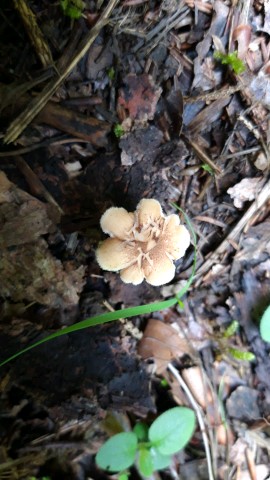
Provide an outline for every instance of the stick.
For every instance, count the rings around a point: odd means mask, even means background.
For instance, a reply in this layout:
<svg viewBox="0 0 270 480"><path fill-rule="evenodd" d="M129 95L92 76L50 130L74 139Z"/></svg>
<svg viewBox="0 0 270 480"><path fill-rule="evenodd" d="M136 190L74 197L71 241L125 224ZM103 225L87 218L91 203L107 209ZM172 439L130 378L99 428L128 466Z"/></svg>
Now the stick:
<svg viewBox="0 0 270 480"><path fill-rule="evenodd" d="M110 1L97 23L91 30L87 36L79 52L76 54L67 67L59 77L50 81L44 89L13 122L12 122L8 128L4 139L4 143L10 143L15 141L22 132L42 109L61 84L62 84L78 63L86 53L98 35L101 29L106 24L111 13L119 1L120 0L110 0Z"/></svg>

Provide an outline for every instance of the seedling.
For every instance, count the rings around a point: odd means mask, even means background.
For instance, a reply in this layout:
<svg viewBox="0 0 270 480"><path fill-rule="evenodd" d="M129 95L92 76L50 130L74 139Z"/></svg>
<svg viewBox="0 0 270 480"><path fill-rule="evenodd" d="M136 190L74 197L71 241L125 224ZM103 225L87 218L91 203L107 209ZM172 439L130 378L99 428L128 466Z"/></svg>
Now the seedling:
<svg viewBox="0 0 270 480"><path fill-rule="evenodd" d="M244 72L246 68L242 60L238 58L237 53L235 51L231 53L227 54L225 54L217 50L214 54L214 58L218 60L223 64L225 65L229 65L236 74L240 74Z"/></svg>
<svg viewBox="0 0 270 480"><path fill-rule="evenodd" d="M151 476L154 471L163 469L169 466L171 462L172 455L185 447L190 440L195 430L195 414L191 409L184 407L175 407L161 414L152 424L149 429L145 423L141 422L134 426L133 432L124 432L115 435L105 442L96 455L96 462L99 467L111 473L119 472L122 480L122 475L127 475L127 469L135 464L140 474L145 477Z"/></svg>
<svg viewBox="0 0 270 480"><path fill-rule="evenodd" d="M239 325L237 321L234 320L220 337L217 337L216 340L218 341L219 347L222 353L227 353L232 357L237 360L249 361L253 361L256 358L254 354L251 352L240 350L233 345L228 344L227 340L234 335L237 330Z"/></svg>
<svg viewBox="0 0 270 480"><path fill-rule="evenodd" d="M113 66L109 68L107 74L109 79L112 81L115 79L116 73L114 68Z"/></svg>
<svg viewBox="0 0 270 480"><path fill-rule="evenodd" d="M121 138L123 136L125 132L123 128L120 124L117 124L115 125L113 130L116 137L117 138Z"/></svg>
<svg viewBox="0 0 270 480"><path fill-rule="evenodd" d="M260 333L263 340L267 342L270 342L270 305L269 305L264 312L260 321Z"/></svg>
<svg viewBox="0 0 270 480"><path fill-rule="evenodd" d="M81 0L60 0L60 5L63 11L64 15L68 16L73 19L78 19L82 17L83 11L85 7L85 3Z"/></svg>
<svg viewBox="0 0 270 480"><path fill-rule="evenodd" d="M208 172L209 174L213 176L214 174L214 172L212 168L207 164L202 164L201 167L204 171Z"/></svg>

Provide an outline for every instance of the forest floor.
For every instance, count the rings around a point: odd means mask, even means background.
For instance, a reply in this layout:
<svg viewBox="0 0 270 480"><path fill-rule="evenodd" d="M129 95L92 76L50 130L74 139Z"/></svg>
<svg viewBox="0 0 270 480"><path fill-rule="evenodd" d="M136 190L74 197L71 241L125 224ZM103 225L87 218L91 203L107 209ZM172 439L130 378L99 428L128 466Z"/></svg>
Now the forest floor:
<svg viewBox="0 0 270 480"><path fill-rule="evenodd" d="M150 422L171 406L191 404L168 365L176 367L198 406L204 425L205 437L198 426L189 445L174 457L171 467L155 473L155 479L266 480L270 474L270 347L260 338L259 321L270 300L270 155L269 151L270 69L270 4L268 0L119 0L13 1L1 1L0 51L1 142L0 161L0 309L0 362L40 339L84 319L111 311L166 300L178 294L196 269L195 277L180 305L160 311L85 329L48 341L0 368L0 480L42 478L76 480L109 478L95 464L95 454L110 434L131 429L138 419ZM186 212L195 235L184 257L176 262L176 277L168 284L156 288L145 281L137 286L123 283L118 273L102 271L94 255L100 242L106 238L98 224L103 213L113 205L133 212L142 198L157 199L166 215L179 214L173 203ZM134 468L131 477L140 478ZM180 212L182 224L187 221Z"/></svg>

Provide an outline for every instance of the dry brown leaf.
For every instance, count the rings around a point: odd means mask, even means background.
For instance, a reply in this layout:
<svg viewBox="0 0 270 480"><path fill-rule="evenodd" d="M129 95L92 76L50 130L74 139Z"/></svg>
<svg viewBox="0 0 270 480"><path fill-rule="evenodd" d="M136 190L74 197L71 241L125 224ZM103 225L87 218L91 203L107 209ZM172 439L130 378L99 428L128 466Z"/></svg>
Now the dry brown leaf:
<svg viewBox="0 0 270 480"><path fill-rule="evenodd" d="M200 367L196 366L195 367L191 367L187 369L182 370L182 376L189 388L196 401L200 404L199 405L205 409L211 403L213 403L213 397L209 388L205 384Z"/></svg>
<svg viewBox="0 0 270 480"><path fill-rule="evenodd" d="M162 373L166 368L168 363L174 359L190 353L190 348L185 338L180 338L179 333L174 328L169 325L159 320L151 319L148 322L144 335L138 347L138 353L145 359L154 358L158 374Z"/></svg>
<svg viewBox="0 0 270 480"><path fill-rule="evenodd" d="M243 25L239 25L234 29L233 34L233 40L237 42L238 46L237 53L238 57L242 60L244 60L248 50L251 39L251 26L249 25L245 25L241 24Z"/></svg>
<svg viewBox="0 0 270 480"><path fill-rule="evenodd" d="M263 183L263 178L253 177L255 178L247 178L243 179L232 187L227 190L227 192L233 200L235 208L242 208L245 202L254 200L259 192Z"/></svg>
<svg viewBox="0 0 270 480"><path fill-rule="evenodd" d="M156 109L157 103L161 94L161 88L157 88L154 83L151 76L146 74L139 75L129 74L124 80L124 88L120 89L120 94L117 102L128 111L128 115L133 119L140 120L144 120L153 119Z"/></svg>

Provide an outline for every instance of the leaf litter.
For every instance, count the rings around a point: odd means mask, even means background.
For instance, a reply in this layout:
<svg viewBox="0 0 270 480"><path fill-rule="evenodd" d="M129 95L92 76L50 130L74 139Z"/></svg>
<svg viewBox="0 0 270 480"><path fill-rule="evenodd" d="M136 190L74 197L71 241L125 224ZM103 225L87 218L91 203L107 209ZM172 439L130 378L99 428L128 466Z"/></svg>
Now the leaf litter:
<svg viewBox="0 0 270 480"><path fill-rule="evenodd" d="M164 0L151 2L84 2L83 16L77 21L64 17L57 2L25 2L42 32L42 51L29 35L28 26L9 2L4 2L1 59L1 146L0 159L1 287L1 356L3 360L39 336L106 310L110 304L114 309L149 303L173 292L178 284L189 278L193 259L192 246L176 266L176 277L165 290L143 284L137 287L123 284L116 274L101 271L95 259L95 249L103 238L98 219L112 205L132 212L142 198L157 198L167 216L175 212L170 203L175 202L188 214L198 238L198 261L196 278L181 306L132 321L143 337L140 341L122 323L100 327L53 342L9 365L3 372L0 421L7 472L22 478L40 474L72 479L99 477L91 459L106 437L103 425L107 410L129 412L125 429L130 429L135 416L149 418L164 411L171 402L188 405L192 397L202 409L212 465L210 469L202 434L198 429L188 450L175 456L174 466L166 472L172 478L250 478L265 479L269 473L268 419L270 414L269 347L259 336L258 321L269 303L269 216L270 198L269 175L269 1L240 2ZM191 396L165 368L172 363L178 367ZM228 355L230 346L235 351L255 353L256 357L252 363ZM233 320L238 320L239 328L229 339L223 336ZM39 68L51 59L55 62L40 76ZM116 138L113 132L117 124L123 129L123 136ZM28 110L39 102L43 108L33 114ZM160 374L167 380L167 389L162 388ZM58 450L51 462L51 449ZM224 62L219 61L217 52L221 52ZM24 163L16 157L23 155Z"/></svg>

